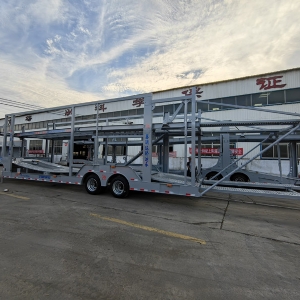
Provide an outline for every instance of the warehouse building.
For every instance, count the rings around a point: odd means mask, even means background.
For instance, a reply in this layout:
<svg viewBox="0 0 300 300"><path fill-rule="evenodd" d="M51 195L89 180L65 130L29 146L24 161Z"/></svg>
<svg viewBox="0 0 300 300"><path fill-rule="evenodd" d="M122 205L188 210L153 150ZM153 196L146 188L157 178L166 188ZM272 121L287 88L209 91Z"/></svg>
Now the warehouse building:
<svg viewBox="0 0 300 300"><path fill-rule="evenodd" d="M300 68L293 69L217 82L196 85L196 96L199 101L197 109L201 111L202 118L206 120L217 120L221 121L228 120L240 121L249 120L266 120L298 118L294 116L254 110L254 108L264 108L285 113L289 113L300 114ZM81 108L76 110L75 121L81 123L94 122L97 116L97 112L102 125L112 122L109 124L142 124L142 118L132 118L134 116L143 114L143 98L138 96L130 100L118 101L111 100L98 106L94 103L86 103ZM59 109L54 113L42 112L38 114L28 114L24 117L18 117L15 121L15 131L19 133L22 129L36 131L55 128L63 128L70 120L72 112L72 107ZM68 154L68 140L58 140L46 142L41 140L29 139L27 143L27 156L46 156L52 146L55 157L55 161L64 160ZM278 148L274 146L249 165L251 170L263 171L267 170L272 173L278 173L277 168ZM202 144L203 167L210 167L216 163L218 155L219 141ZM183 159L185 149L183 145L169 145L170 168L179 170L184 168ZM162 91L153 92L153 99L160 99L183 96L191 94L191 85ZM162 122L164 113L175 113L179 103L170 103L164 106L156 106L153 111L156 122ZM123 163L125 153L130 158L140 150L140 146L132 146L126 151L124 146L117 146L117 162ZM283 172L287 174L289 167L289 143L280 143L280 155L282 160ZM245 153L255 145L255 143L232 143L231 147L237 156ZM74 158L85 159L88 155L88 147L74 146ZM157 150L155 145L152 150L153 159L155 161ZM297 144L297 153L300 158L300 140ZM99 157L103 151L103 145L99 150ZM0 122L0 129L4 122L3 118ZM246 108L237 110L238 105ZM213 132L205 132L206 135L213 134ZM191 151L190 145L187 150ZM264 144L262 148L268 145Z"/></svg>

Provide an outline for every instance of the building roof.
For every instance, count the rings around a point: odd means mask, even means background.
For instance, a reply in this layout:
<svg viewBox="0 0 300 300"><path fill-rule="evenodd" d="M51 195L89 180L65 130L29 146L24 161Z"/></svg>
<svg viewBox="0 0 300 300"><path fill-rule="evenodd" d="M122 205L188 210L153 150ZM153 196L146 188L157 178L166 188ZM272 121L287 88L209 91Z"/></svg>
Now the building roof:
<svg viewBox="0 0 300 300"><path fill-rule="evenodd" d="M242 80L252 78L264 76L274 74L286 72L295 71L300 71L300 67L295 68L269 72L267 73L257 74L241 77L223 80L216 81L203 83L195 83L191 85L185 86L181 86L167 89L163 90L160 90L152 92L153 93L159 93L169 91L171 91L175 89L184 89L193 87L198 86L203 86L208 85L221 83L230 82L238 80Z"/></svg>

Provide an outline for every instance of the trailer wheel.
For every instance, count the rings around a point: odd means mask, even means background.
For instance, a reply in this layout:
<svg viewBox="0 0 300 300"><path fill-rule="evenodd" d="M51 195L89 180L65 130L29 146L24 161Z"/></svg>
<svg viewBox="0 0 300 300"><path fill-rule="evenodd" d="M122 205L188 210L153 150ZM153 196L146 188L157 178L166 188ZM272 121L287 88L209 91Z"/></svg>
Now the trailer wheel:
<svg viewBox="0 0 300 300"><path fill-rule="evenodd" d="M206 176L207 180L211 180L211 178L213 178L218 172L213 171L213 172L208 173ZM212 180L219 180L223 178L224 177L220 174L215 178Z"/></svg>
<svg viewBox="0 0 300 300"><path fill-rule="evenodd" d="M239 173L232 175L231 180L231 181L242 182L249 182L249 180L248 176L245 176L247 175L240 173Z"/></svg>
<svg viewBox="0 0 300 300"><path fill-rule="evenodd" d="M111 192L114 197L119 198L124 198L128 196L129 192L129 184L127 180L127 179L122 176L118 176L114 178L113 178L110 185L111 187Z"/></svg>
<svg viewBox="0 0 300 300"><path fill-rule="evenodd" d="M100 180L98 176L94 174L92 174L88 176L85 182L85 188L88 193L94 195L98 194L102 191L101 184Z"/></svg>

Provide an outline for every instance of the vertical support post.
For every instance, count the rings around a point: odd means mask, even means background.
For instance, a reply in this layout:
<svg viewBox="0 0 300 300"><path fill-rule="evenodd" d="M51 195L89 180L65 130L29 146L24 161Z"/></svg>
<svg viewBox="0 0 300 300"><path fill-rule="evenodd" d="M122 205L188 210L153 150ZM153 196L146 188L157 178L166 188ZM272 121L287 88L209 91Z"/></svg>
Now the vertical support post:
<svg viewBox="0 0 300 300"><path fill-rule="evenodd" d="M184 141L184 183L186 186L187 182L187 100L185 100L184 103L184 124L185 122L184 133L185 136Z"/></svg>
<svg viewBox="0 0 300 300"><path fill-rule="evenodd" d="M98 133L99 129L99 103L95 104L97 105L96 114L97 114L96 117L96 137L94 143L94 166L97 163L98 159L99 143L99 131Z"/></svg>
<svg viewBox="0 0 300 300"><path fill-rule="evenodd" d="M297 142L295 141L293 141L289 143L289 147L290 163L290 169L289 176L293 177L297 177L298 176L298 172L297 155Z"/></svg>
<svg viewBox="0 0 300 300"><path fill-rule="evenodd" d="M5 120L3 130L3 140L2 153L2 157L5 157L6 155L7 139L7 133L8 121L8 117L9 116L5 115Z"/></svg>
<svg viewBox="0 0 300 300"><path fill-rule="evenodd" d="M22 142L21 146L22 148L21 153L21 157L26 157L26 152L27 140L24 138L22 138ZM23 133L25 132L25 128L23 125L21 128L21 132Z"/></svg>
<svg viewBox="0 0 300 300"><path fill-rule="evenodd" d="M142 177L144 182L151 182L152 160L152 113L153 115L152 106L152 95L146 95L144 98L144 117L143 138L143 158Z"/></svg>
<svg viewBox="0 0 300 300"><path fill-rule="evenodd" d="M11 115L11 119L9 131L10 135L9 146L9 150L8 154L9 158L9 170L7 171L11 172L12 170L12 163L13 153L14 137L14 131L15 119L15 115Z"/></svg>
<svg viewBox="0 0 300 300"><path fill-rule="evenodd" d="M73 161L74 143L74 133L75 127L74 129L75 121L75 106L72 106L71 121L71 127L70 140L69 147L70 151L69 160L69 176L73 175L72 174Z"/></svg>
<svg viewBox="0 0 300 300"><path fill-rule="evenodd" d="M51 157L51 160L50 160L53 164L54 160L54 139L51 139L52 148L51 149L51 155L50 153ZM56 127L55 128L55 124L53 121L52 126L53 131Z"/></svg>
<svg viewBox="0 0 300 300"><path fill-rule="evenodd" d="M124 163L127 163L128 157L128 139L126 136L125 141L126 141L125 148L125 156Z"/></svg>
<svg viewBox="0 0 300 300"><path fill-rule="evenodd" d="M104 160L104 165L108 164L107 163L108 149L108 139L106 136L105 141L105 148L104 157L105 155ZM108 119L106 119L106 125L108 126L109 124Z"/></svg>
<svg viewBox="0 0 300 300"><path fill-rule="evenodd" d="M49 160L49 139L46 139L45 152L45 156L47 159L48 162ZM48 132L49 128L48 122L47 121L46 129Z"/></svg>
<svg viewBox="0 0 300 300"><path fill-rule="evenodd" d="M49 141L50 140L46 139L45 148L45 158L49 157L48 156L48 153Z"/></svg>
<svg viewBox="0 0 300 300"><path fill-rule="evenodd" d="M105 149L104 154L104 165L108 164L107 163L108 149L108 138L105 138L105 147L104 151Z"/></svg>
<svg viewBox="0 0 300 300"><path fill-rule="evenodd" d="M280 183L282 183L282 171L281 156L280 147L279 143L277 143L277 147L278 159L278 164L280 175Z"/></svg>
<svg viewBox="0 0 300 300"><path fill-rule="evenodd" d="M116 147L114 144L112 147L112 162L115 163L116 163Z"/></svg>
<svg viewBox="0 0 300 300"><path fill-rule="evenodd" d="M158 145L158 160L159 170L162 171L162 157L163 159L162 152L162 145Z"/></svg>
<svg viewBox="0 0 300 300"><path fill-rule="evenodd" d="M91 148L91 153L93 152L93 165L97 164L96 163L96 156L98 157L98 152L96 155L97 144L97 136L95 136L94 140L94 144L93 148L94 146L94 151L92 151L92 149Z"/></svg>
<svg viewBox="0 0 300 300"><path fill-rule="evenodd" d="M24 158L22 157L26 156L24 154L24 149L25 141L23 137L21 140L21 146L20 157Z"/></svg>
<svg viewBox="0 0 300 300"><path fill-rule="evenodd" d="M191 185L194 186L195 186L196 180L195 181L196 176L195 172L196 160L195 162L196 143L196 127L195 123L196 117L196 87L193 87L192 90L192 97L191 102L192 100L191 107L191 146L192 150L191 157Z"/></svg>
<svg viewBox="0 0 300 300"><path fill-rule="evenodd" d="M230 149L230 137L228 133L224 133L220 134L220 152L218 162L219 166L221 166L221 168L224 168L230 165L232 161L232 153Z"/></svg>
<svg viewBox="0 0 300 300"><path fill-rule="evenodd" d="M54 161L54 139L51 139L51 163L55 162ZM54 131L55 127L55 123L52 124L52 128Z"/></svg>
<svg viewBox="0 0 300 300"><path fill-rule="evenodd" d="M51 163L54 163L54 152L55 147L54 143L55 145L55 140L54 139L50 140L52 141L51 152Z"/></svg>
<svg viewBox="0 0 300 300"><path fill-rule="evenodd" d="M163 138L163 172L168 173L169 171L169 135L166 133Z"/></svg>
<svg viewBox="0 0 300 300"><path fill-rule="evenodd" d="M202 136L201 126L200 128L199 126L198 146L198 178L202 178L202 170L201 153L201 146L202 140L201 142ZM198 120L201 125L201 110L198 110Z"/></svg>

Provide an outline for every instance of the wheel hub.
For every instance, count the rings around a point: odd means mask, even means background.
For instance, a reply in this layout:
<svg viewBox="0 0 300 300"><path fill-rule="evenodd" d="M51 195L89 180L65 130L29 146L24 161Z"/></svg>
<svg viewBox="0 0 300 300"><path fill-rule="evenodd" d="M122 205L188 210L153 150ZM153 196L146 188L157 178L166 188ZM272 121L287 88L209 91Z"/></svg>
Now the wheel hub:
<svg viewBox="0 0 300 300"><path fill-rule="evenodd" d="M113 183L113 187L112 187L115 194L120 195L124 192L124 184L120 181L116 181Z"/></svg>

